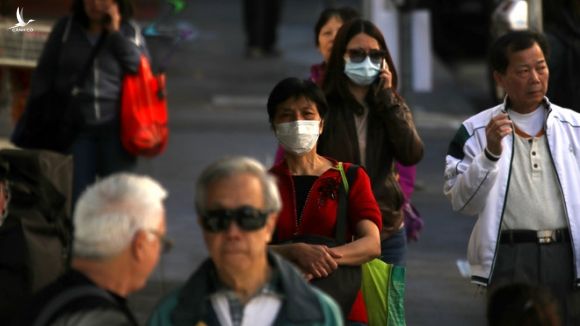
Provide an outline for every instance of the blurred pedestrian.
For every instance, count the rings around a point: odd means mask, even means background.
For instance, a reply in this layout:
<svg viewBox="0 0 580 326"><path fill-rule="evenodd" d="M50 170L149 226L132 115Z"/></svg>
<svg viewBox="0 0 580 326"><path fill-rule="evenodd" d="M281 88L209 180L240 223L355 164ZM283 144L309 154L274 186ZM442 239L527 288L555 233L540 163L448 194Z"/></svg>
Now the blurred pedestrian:
<svg viewBox="0 0 580 326"><path fill-rule="evenodd" d="M135 318L128 308L126 300L128 295L143 287L158 261L161 250L167 246L164 203L166 192L157 182L148 177L122 173L112 175L91 186L84 192L79 200L74 213L74 240L72 266L70 270L54 282L35 295L30 303L26 305L20 320L14 325L137 325Z"/></svg>
<svg viewBox="0 0 580 326"><path fill-rule="evenodd" d="M544 31L550 47L550 55L548 62L550 69L550 77L547 95L553 101L564 107L570 108L580 113L580 79L577 77L580 76L580 1L576 0L552 0L550 1L542 1L544 20Z"/></svg>
<svg viewBox="0 0 580 326"><path fill-rule="evenodd" d="M281 206L279 194L273 177L268 175L264 167L253 159L242 157L233 157L214 162L203 171L196 184L195 204L209 256L182 286L161 301L149 320L149 325L297 325L342 325L340 311L335 302L323 293L309 285L292 265L266 248L272 238Z"/></svg>
<svg viewBox="0 0 580 326"><path fill-rule="evenodd" d="M522 283L515 283L501 286L492 291L488 298L487 311L488 326L560 326L561 324L558 309L558 304L551 294L549 290L541 287Z"/></svg>
<svg viewBox="0 0 580 326"><path fill-rule="evenodd" d="M468 247L468 258L474 283L489 287L512 282L521 282L544 285L562 302L563 320L569 325L580 325L580 315L578 281L580 274L580 228L576 227L580 220L580 157L576 154L580 149L580 114L552 103L545 95L548 87L549 69L547 64L548 46L542 34L526 31L507 33L496 40L491 49L490 61L495 81L504 89L507 95L503 103L479 113L463 122L450 144L446 159L444 192L450 201L454 210L478 217L472 232Z"/></svg>
<svg viewBox="0 0 580 326"><path fill-rule="evenodd" d="M266 57L276 57L280 55L280 50L276 47L277 39L277 31L281 14L281 0L243 0L243 18L246 35L246 57L250 59L256 59Z"/></svg>
<svg viewBox="0 0 580 326"><path fill-rule="evenodd" d="M312 65L310 71L310 77L317 85L322 86L326 70L327 63L331 53L334 40L338 31L343 24L353 19L361 17L360 15L354 8L348 7L341 7L339 8L327 8L321 13L315 25L314 31L315 33L315 44L323 59L321 63Z"/></svg>
<svg viewBox="0 0 580 326"><path fill-rule="evenodd" d="M318 155L316 148L318 136L325 128L325 116L328 109L323 92L310 80L305 81L295 78L286 78L278 83L270 93L267 105L269 120L279 142L285 148L285 159L270 170L277 178L283 206L277 225L272 248L284 257L293 262L318 286L332 296L340 304L344 314L350 322L367 322L365 306L358 286L351 292L333 293L335 289L346 288L346 284L324 284L331 288L318 285L317 280L329 277L339 269L349 266L359 266L380 256L380 230L382 221L379 209L372 192L369 178L363 168L357 168L353 183L348 185L346 224L345 235L335 234L338 225L339 191L346 186L342 174L353 168L351 163L340 163L331 158ZM331 241L319 242L323 238Z"/></svg>
<svg viewBox="0 0 580 326"><path fill-rule="evenodd" d="M405 265L406 244L405 231L401 209L404 202L404 197L394 171L394 161L407 166L416 164L423 156L423 144L416 130L411 112L404 100L397 92L397 73L383 36L377 27L369 21L356 19L342 26L335 39L328 65L323 87L330 107L325 123L325 131L320 137L318 144L318 153L342 161L351 162L364 166L369 176L374 194L382 214L383 224L381 232L381 259L388 263L399 265Z"/></svg>
<svg viewBox="0 0 580 326"><path fill-rule="evenodd" d="M141 53L145 50L143 40L135 23L131 20L133 9L130 0L73 0L71 14L57 21L45 45L32 79L31 97L39 96L52 87L56 93L67 96L96 44L102 32L107 31L105 42L97 54L76 98L73 111L80 114L78 119L79 131L70 150L74 157L74 176L73 199L75 203L82 191L97 179L116 172L133 170L136 165L136 158L125 151L121 143L120 134L120 100L123 74L137 71Z"/></svg>

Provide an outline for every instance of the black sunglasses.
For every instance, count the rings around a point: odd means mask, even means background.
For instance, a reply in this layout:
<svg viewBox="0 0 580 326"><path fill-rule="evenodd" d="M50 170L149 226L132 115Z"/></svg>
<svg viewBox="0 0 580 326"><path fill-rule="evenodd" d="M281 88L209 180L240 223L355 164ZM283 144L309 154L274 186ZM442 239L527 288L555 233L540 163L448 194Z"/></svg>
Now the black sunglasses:
<svg viewBox="0 0 580 326"><path fill-rule="evenodd" d="M221 232L227 230L234 219L236 223L243 231L252 231L260 229L264 226L269 212L265 212L250 206L242 206L235 209L222 209L210 210L203 214L201 221L202 226L206 231L213 232Z"/></svg>
<svg viewBox="0 0 580 326"><path fill-rule="evenodd" d="M370 57L371 62L375 64L380 64L382 60L386 57L386 51L382 50L372 50L368 51L368 52L364 50L359 48L360 49L348 49L347 52L349 58L351 62L355 63L359 63L365 60L367 56Z"/></svg>

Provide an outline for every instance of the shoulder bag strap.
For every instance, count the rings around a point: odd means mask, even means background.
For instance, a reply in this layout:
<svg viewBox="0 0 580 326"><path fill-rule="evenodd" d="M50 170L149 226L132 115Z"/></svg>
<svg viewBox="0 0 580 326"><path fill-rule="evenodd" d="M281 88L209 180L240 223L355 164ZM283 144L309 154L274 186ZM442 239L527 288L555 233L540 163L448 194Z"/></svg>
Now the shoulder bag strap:
<svg viewBox="0 0 580 326"><path fill-rule="evenodd" d="M356 174L358 169L357 165L352 164L350 168L345 172L344 167L342 162L338 162L338 169L341 175L343 187L339 187L338 194L337 220L335 232L335 238L339 245L345 244L347 242L346 235L346 231L348 207L348 194L350 186L349 185L354 183L356 179Z"/></svg>
<svg viewBox="0 0 580 326"><path fill-rule="evenodd" d="M61 293L56 296L45 305L34 322L33 326L43 326L48 324L48 323L55 313L69 303L76 299L84 297L100 297L109 301L117 306L117 303L111 294L110 294L104 290L94 286L80 286L72 288Z"/></svg>
<svg viewBox="0 0 580 326"><path fill-rule="evenodd" d="M92 49L90 53L89 57L83 66L79 75L70 93L74 96L78 94L88 75L91 67L98 53L103 46L108 35L108 31L105 29L100 34L96 44Z"/></svg>

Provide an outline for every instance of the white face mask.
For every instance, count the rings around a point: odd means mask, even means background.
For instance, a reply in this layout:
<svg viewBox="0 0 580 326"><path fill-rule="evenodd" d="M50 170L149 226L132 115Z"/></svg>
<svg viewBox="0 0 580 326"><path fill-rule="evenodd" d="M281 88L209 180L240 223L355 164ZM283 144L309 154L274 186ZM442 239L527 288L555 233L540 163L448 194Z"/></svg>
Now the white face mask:
<svg viewBox="0 0 580 326"><path fill-rule="evenodd" d="M351 62L350 58L346 57L345 60L345 66L344 71L351 81L358 85L365 86L369 85L376 79L379 74L380 70L380 64L376 64L372 63L368 55L363 62L355 63Z"/></svg>
<svg viewBox="0 0 580 326"><path fill-rule="evenodd" d="M281 123L275 125L275 133L278 140L282 147L289 152L298 155L303 155L311 151L316 145L320 132L320 121L316 120L299 120L291 122Z"/></svg>

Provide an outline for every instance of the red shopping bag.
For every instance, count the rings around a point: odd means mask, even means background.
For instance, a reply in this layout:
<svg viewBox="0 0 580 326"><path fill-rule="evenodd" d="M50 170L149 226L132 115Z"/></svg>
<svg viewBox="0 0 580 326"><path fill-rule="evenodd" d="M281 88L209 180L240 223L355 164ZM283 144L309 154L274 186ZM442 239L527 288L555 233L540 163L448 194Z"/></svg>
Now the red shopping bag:
<svg viewBox="0 0 580 326"><path fill-rule="evenodd" d="M169 131L167 126L168 118L165 88L165 74L153 74L147 56L141 55L140 65L137 74L125 74L123 82L121 108L121 140L124 147L129 153L136 156L153 157L163 152L167 144Z"/></svg>

